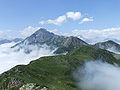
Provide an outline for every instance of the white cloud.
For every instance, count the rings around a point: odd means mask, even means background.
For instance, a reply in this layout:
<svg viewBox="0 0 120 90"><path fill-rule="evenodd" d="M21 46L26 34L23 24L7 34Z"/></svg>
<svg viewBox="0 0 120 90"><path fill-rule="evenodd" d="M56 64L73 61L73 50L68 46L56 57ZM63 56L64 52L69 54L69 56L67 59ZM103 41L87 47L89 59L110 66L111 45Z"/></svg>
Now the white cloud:
<svg viewBox="0 0 120 90"><path fill-rule="evenodd" d="M114 40L120 42L120 28L107 28L109 29L96 30L92 29L88 30L77 30L77 29L72 31L72 35L77 36L81 38L82 36L83 40L84 40L90 43L94 43L103 41L108 40Z"/></svg>
<svg viewBox="0 0 120 90"><path fill-rule="evenodd" d="M83 18L79 24L83 24L83 23L95 21L94 20L91 16L90 18Z"/></svg>
<svg viewBox="0 0 120 90"><path fill-rule="evenodd" d="M7 30L3 31L4 30L0 31L0 39L11 39L13 37L9 35L11 34L9 33L12 33L12 30Z"/></svg>
<svg viewBox="0 0 120 90"><path fill-rule="evenodd" d="M65 15L61 16L60 16L55 19L54 20L50 19L46 21L43 21L43 20L39 22L39 24L44 25L45 24L49 24L60 25L65 22L67 18L66 17Z"/></svg>
<svg viewBox="0 0 120 90"><path fill-rule="evenodd" d="M59 25L66 21L66 16L62 15L64 16L59 16L57 19L53 20L49 19L46 23L50 24Z"/></svg>
<svg viewBox="0 0 120 90"><path fill-rule="evenodd" d="M74 72L74 76L79 83L78 82L78 87L79 87L83 90L120 90L120 84L119 86L120 80L120 67L117 67L110 64L96 61L93 62L93 61L89 62L86 62L83 68L79 68L76 72L75 74Z"/></svg>
<svg viewBox="0 0 120 90"><path fill-rule="evenodd" d="M58 17L55 19L50 19L45 21L43 20L39 22L39 24L44 25L45 24L49 24L60 25L69 19L77 20L81 18L82 14L81 16L81 12L65 12L67 13L63 15Z"/></svg>
<svg viewBox="0 0 120 90"><path fill-rule="evenodd" d="M9 48L15 45L17 43L11 42L13 43L8 43L0 45L0 74L3 72L8 70L17 65L22 64L27 64L31 61L41 57L44 56L48 56L53 55L54 50L50 50L50 47L46 45L41 45L41 46L39 49L37 46L29 45L27 46L27 50L28 48L32 50L33 51L29 54L24 53L24 50L22 49L18 52L14 51L15 47L13 50L13 48Z"/></svg>
<svg viewBox="0 0 120 90"><path fill-rule="evenodd" d="M74 20L77 20L81 18L81 12L67 12L66 14L67 18L70 18Z"/></svg>
<svg viewBox="0 0 120 90"><path fill-rule="evenodd" d="M66 17L65 15L61 16L60 16L55 19L54 20L50 19L46 21L43 21L43 20L39 22L39 24L44 25L45 24L49 24L60 25L65 22L67 18Z"/></svg>
<svg viewBox="0 0 120 90"><path fill-rule="evenodd" d="M8 40L16 38L20 38L20 35L19 30L0 30L0 39L8 39Z"/></svg>
<svg viewBox="0 0 120 90"><path fill-rule="evenodd" d="M61 30L55 29L51 30L48 30L48 31L53 33L57 35L64 36L70 36L70 34L68 33L64 33L59 31Z"/></svg>
<svg viewBox="0 0 120 90"><path fill-rule="evenodd" d="M43 25L47 22L44 21L40 21L39 24Z"/></svg>
<svg viewBox="0 0 120 90"><path fill-rule="evenodd" d="M24 37L30 36L32 34L39 29L41 28L39 27L35 27L29 26L27 27L21 31L21 33L23 36Z"/></svg>

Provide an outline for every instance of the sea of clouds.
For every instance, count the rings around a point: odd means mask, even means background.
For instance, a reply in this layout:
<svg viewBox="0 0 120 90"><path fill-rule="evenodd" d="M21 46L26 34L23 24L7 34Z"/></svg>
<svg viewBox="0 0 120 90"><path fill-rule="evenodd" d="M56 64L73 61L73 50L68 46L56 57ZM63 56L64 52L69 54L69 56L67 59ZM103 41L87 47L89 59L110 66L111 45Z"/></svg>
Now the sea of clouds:
<svg viewBox="0 0 120 90"><path fill-rule="evenodd" d="M83 90L120 90L120 67L117 67L113 65L103 62L97 61L89 61L91 62L86 62L83 67L78 68L74 73L75 74L73 74L75 78L78 83L77 82L77 86Z"/></svg>
<svg viewBox="0 0 120 90"><path fill-rule="evenodd" d="M53 55L54 50L51 51L46 45L45 45L38 49L33 47L32 47L33 49L31 53L29 54L24 53L24 52L25 51L21 50L18 52L17 53L14 49L10 48L16 44L17 43L12 42L11 43L7 43L3 44L0 45L0 73L2 73L8 70L17 65L22 64L27 64L31 61L41 57L44 56L48 56Z"/></svg>

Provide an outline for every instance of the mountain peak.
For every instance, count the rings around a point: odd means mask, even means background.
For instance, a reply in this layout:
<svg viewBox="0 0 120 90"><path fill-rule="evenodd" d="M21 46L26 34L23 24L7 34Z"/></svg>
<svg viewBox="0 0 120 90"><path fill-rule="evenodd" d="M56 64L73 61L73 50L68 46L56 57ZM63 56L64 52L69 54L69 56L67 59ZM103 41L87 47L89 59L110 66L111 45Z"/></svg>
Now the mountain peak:
<svg viewBox="0 0 120 90"><path fill-rule="evenodd" d="M108 41L97 43L96 44L108 45L112 44L116 45L120 45L119 44L111 40L108 40Z"/></svg>
<svg viewBox="0 0 120 90"><path fill-rule="evenodd" d="M48 34L55 35L53 33L48 31L44 28L41 28L34 33L32 34Z"/></svg>
<svg viewBox="0 0 120 90"><path fill-rule="evenodd" d="M30 36L26 38L26 39L19 43L14 46L12 47L14 47L18 46L18 50L22 49L21 48L26 50L29 51L31 50L28 50L28 46L30 45L34 45L32 46L37 45L38 47L42 47L40 46L45 44L51 48L49 49L52 49L59 48L55 51L60 51L62 53L69 51L71 51L73 49L78 47L82 45L88 45L87 43L80 39L76 37L71 36L69 37L61 36L53 34L55 33L50 32L43 28L40 28L39 30L34 33Z"/></svg>
<svg viewBox="0 0 120 90"><path fill-rule="evenodd" d="M39 32L50 32L48 31L44 28L41 28L39 29L34 33Z"/></svg>
<svg viewBox="0 0 120 90"><path fill-rule="evenodd" d="M28 40L30 44L33 43L42 43L47 41L56 35L53 34L55 33L52 33L43 28L41 28L38 30L30 36L26 38L27 42Z"/></svg>
<svg viewBox="0 0 120 90"><path fill-rule="evenodd" d="M104 42L98 43L97 43L94 45L100 48L108 50L115 53L120 53L120 45L117 43L111 40L109 40Z"/></svg>
<svg viewBox="0 0 120 90"><path fill-rule="evenodd" d="M70 36L70 38L69 36L64 44L64 46L69 46L69 45L73 46L86 45L87 45L87 43L80 39L76 37L72 36Z"/></svg>

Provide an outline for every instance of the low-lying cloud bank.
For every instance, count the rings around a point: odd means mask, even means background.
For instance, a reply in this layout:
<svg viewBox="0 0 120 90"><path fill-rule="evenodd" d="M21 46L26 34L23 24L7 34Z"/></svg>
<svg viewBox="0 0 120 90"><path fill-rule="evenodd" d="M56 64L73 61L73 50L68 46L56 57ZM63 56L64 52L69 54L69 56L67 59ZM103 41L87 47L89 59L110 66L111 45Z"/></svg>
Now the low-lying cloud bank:
<svg viewBox="0 0 120 90"><path fill-rule="evenodd" d="M91 62L86 62L84 66L80 68L79 68L75 71L74 76L76 80L77 82L78 80L78 84L77 84L79 88L81 88L83 90L120 90L120 68L107 63L105 63L97 61L89 61Z"/></svg>
<svg viewBox="0 0 120 90"><path fill-rule="evenodd" d="M43 56L48 56L53 55L54 50L52 51L45 45L40 48L39 47L39 51L36 47L34 48L33 46L33 51L29 54L25 54L23 50L19 51L20 52L15 52L14 49L10 48L12 46L16 44L13 42L11 43L7 43L0 45L0 73L4 73L2 72L6 71L19 64L27 64L32 60L36 59Z"/></svg>
<svg viewBox="0 0 120 90"><path fill-rule="evenodd" d="M79 30L77 29L72 31L72 35L76 36L80 38L89 43L93 44L99 42L105 41L108 40L112 40L117 42L120 43L120 39L119 41L120 37L120 34L119 36L120 31L120 27L116 28L112 28L104 29L98 30L100 29L96 30L95 29L83 30Z"/></svg>

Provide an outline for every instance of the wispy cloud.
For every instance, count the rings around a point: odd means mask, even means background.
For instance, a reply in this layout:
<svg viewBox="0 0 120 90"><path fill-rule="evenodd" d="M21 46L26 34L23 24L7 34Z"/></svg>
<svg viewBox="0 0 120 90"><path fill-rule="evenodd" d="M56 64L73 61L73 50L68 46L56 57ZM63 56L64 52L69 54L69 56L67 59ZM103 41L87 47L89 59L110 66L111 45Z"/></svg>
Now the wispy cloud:
<svg viewBox="0 0 120 90"><path fill-rule="evenodd" d="M89 18L83 18L79 24L81 24L94 21L95 20L91 17Z"/></svg>
<svg viewBox="0 0 120 90"><path fill-rule="evenodd" d="M84 66L82 68L78 68L74 74L73 74L78 83L77 85L83 90L120 90L120 84L119 86L120 80L120 68L115 66L114 65L103 62L97 61L92 61L90 62L86 62Z"/></svg>
<svg viewBox="0 0 120 90"><path fill-rule="evenodd" d="M60 16L55 19L54 20L50 19L46 21L41 21L38 23L43 25L44 24L49 24L60 25L66 21L67 17L64 15L62 16Z"/></svg>
<svg viewBox="0 0 120 90"><path fill-rule="evenodd" d="M41 28L39 27L35 27L29 26L27 27L22 30L21 29L21 34L24 38L25 37L29 36L39 29Z"/></svg>
<svg viewBox="0 0 120 90"><path fill-rule="evenodd" d="M116 28L112 28L104 29L98 30L100 29L96 30L95 29L83 30L79 30L77 29L72 31L72 35L77 36L81 38L81 37L85 37L84 38L85 41L89 41L90 43L94 43L103 41L111 39L112 40L116 40L116 41L120 39L120 34L119 36L120 32L120 27Z"/></svg>
<svg viewBox="0 0 120 90"><path fill-rule="evenodd" d="M67 18L72 18L70 19L76 20L80 19L82 15L81 16L81 12L67 12L66 14Z"/></svg>
<svg viewBox="0 0 120 90"><path fill-rule="evenodd" d="M55 19L49 19L45 21L43 20L39 22L39 24L44 25L44 24L48 24L61 25L63 22L64 24L66 20L67 21L69 19L75 20L79 20L80 19L82 15L81 16L81 12L66 12L64 15L60 16L59 16Z"/></svg>
<svg viewBox="0 0 120 90"><path fill-rule="evenodd" d="M16 38L20 38L20 34L19 30L0 30L0 39L8 39L8 40Z"/></svg>

